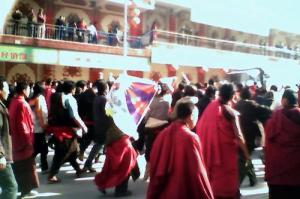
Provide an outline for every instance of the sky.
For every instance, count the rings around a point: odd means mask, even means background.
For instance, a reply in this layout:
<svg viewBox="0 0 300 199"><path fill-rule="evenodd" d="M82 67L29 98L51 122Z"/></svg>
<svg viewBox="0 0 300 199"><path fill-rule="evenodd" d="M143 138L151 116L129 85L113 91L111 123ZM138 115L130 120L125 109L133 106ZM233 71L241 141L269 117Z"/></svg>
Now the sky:
<svg viewBox="0 0 300 199"><path fill-rule="evenodd" d="M292 33L300 34L300 27L299 23L300 17L300 11L299 13L300 4L300 0L284 0L286 1L278 0L175 0L187 4L191 9L191 20L195 22L207 24L236 30L246 32L262 35L268 35L271 28L278 29Z"/></svg>

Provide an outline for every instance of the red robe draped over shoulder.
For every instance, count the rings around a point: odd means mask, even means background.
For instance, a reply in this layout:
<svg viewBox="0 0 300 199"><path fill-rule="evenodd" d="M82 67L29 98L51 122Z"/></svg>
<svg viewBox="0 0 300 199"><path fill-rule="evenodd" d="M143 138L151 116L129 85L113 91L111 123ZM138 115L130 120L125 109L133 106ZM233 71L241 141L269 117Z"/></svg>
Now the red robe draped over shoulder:
<svg viewBox="0 0 300 199"><path fill-rule="evenodd" d="M210 181L215 198L216 197L221 197L236 198L238 193L239 188L238 167L238 144L237 137L234 131L233 121L230 121L225 118L223 114L223 108L219 101L215 100L216 101L211 102L205 110L202 116L198 122L196 128L196 133L199 135L201 144L203 148L203 152L204 162L206 166L208 177Z"/></svg>
<svg viewBox="0 0 300 199"><path fill-rule="evenodd" d="M102 171L95 176L95 183L98 189L104 189L116 186L122 182L129 176L132 169L136 166L137 162L137 154L132 145L130 139L126 134L118 140L106 146L106 157Z"/></svg>
<svg viewBox="0 0 300 199"><path fill-rule="evenodd" d="M298 119L296 116L297 123L293 121L284 114L282 110L278 110L273 113L271 118L268 121L266 127L266 137L265 152L266 172L265 176L267 182L272 185L300 185L300 108L293 108L295 109L288 112L289 115L294 114L298 115Z"/></svg>
<svg viewBox="0 0 300 199"><path fill-rule="evenodd" d="M155 141L150 156L150 181L147 194L147 199L181 199L185 198L194 199L212 199L213 195L202 158L200 142L198 136L192 132L181 122L174 122L161 132Z"/></svg>
<svg viewBox="0 0 300 199"><path fill-rule="evenodd" d="M12 99L9 109L9 119L10 129L12 140L13 161L17 161L24 160L32 156L33 152L34 152L33 148L34 140L33 131L34 127L33 122L33 115L31 109L29 105L25 100L24 97L18 96L17 96Z"/></svg>

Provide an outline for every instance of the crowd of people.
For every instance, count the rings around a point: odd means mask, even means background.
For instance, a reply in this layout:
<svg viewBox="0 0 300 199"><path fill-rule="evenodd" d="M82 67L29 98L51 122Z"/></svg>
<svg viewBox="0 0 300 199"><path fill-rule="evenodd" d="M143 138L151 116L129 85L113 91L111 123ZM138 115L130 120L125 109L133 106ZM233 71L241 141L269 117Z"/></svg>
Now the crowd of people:
<svg viewBox="0 0 300 199"><path fill-rule="evenodd" d="M197 198L217 199L226 198L235 199L240 198L239 188L245 177L249 177L250 186L254 186L257 181L250 155L258 145L264 147L265 178L269 187L269 194L271 199L284 198L300 198L300 111L299 104L300 86L298 93L287 87L280 91L274 86L268 91L255 85L249 86L225 83L220 85L211 80L205 85L180 82L175 91L168 85L158 81L159 90L150 105L149 110L138 126L139 139L135 140L119 129L113 119L106 113L107 94L114 82L100 79L92 83L82 80L75 83L69 80L55 81L49 79L31 84L21 81L9 86L4 77L0 77L0 176L1 198L16 199L18 190L23 198L33 194L32 189L39 187L39 178L37 174L35 158L40 153L40 166L43 174L48 174L48 184L63 182L57 175L61 166L68 161L76 172L76 177L81 177L84 172L95 173L93 162L104 152L106 158L101 172L95 174L95 183L101 193L106 194L106 188L115 187L115 197L121 197L133 194L127 189L130 175L135 181L140 175L136 157L144 152L147 163L144 180L149 180L147 195L148 199L167 198ZM82 169L76 159L83 160L87 147L92 144L92 147ZM53 148L54 154L50 167L48 163L48 147Z"/></svg>
<svg viewBox="0 0 300 199"><path fill-rule="evenodd" d="M65 16L59 16L55 21L53 25L48 24L46 25L46 15L41 7L36 15L34 9L30 9L28 12L24 13L18 8L12 13L12 31L7 30L8 33L15 35L21 35L23 36L53 39L70 41L85 42L95 44L101 43L101 40L108 45L115 46L122 45L123 41L123 32L121 29L121 24L117 21L112 21L108 28L108 32L103 31L97 26L96 22L90 22L90 24L86 24L85 20L82 18L78 19L77 17L69 17L67 20ZM141 39L136 37L134 39L133 37L127 40L133 48L139 48L143 47ZM27 18L27 24L23 24L22 21L23 18Z"/></svg>

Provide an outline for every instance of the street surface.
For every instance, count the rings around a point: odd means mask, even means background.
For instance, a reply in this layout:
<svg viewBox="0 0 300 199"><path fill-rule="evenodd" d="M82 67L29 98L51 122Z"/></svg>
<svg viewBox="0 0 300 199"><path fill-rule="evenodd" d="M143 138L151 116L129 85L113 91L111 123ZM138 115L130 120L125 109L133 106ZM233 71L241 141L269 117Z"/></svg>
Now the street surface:
<svg viewBox="0 0 300 199"><path fill-rule="evenodd" d="M98 198L107 199L114 198L114 189L108 189L106 196L99 192L93 182L94 177L95 173L89 173L83 174L81 178L76 178L75 172L69 164L64 164L59 172L58 177L62 179L62 182L59 184L47 184L47 174L43 175L38 166L38 171L40 179L40 188L36 189L39 194L35 197L30 198L51 199L100 199ZM263 180L264 176L264 166L259 158L257 150L253 155L253 161L255 168L259 181L257 185L253 187L249 187L249 183L248 179L245 179L242 185L241 189L242 199L268 199L268 188L266 184ZM144 156L139 156L138 161L140 167L141 173L141 178L134 183L131 179L129 183L129 188L133 193L133 195L128 197L123 198L130 199L141 199L145 198L147 189L147 182L143 181L143 176L145 168L145 163ZM99 163L93 165L99 173L101 169L104 161L104 156L101 156ZM48 158L50 164L53 156L53 151L49 151ZM85 157L86 158L88 154L86 152ZM37 157L37 161L39 164L39 160ZM88 151L91 149L89 147ZM83 162L79 162L83 164Z"/></svg>

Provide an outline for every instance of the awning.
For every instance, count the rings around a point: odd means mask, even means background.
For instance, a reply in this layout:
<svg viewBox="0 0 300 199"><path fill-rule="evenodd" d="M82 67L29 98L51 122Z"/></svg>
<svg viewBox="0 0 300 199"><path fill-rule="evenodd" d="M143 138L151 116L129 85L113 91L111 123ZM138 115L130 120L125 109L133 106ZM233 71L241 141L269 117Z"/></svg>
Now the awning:
<svg viewBox="0 0 300 199"><path fill-rule="evenodd" d="M150 71L149 59L147 58L127 56L108 54L94 53L73 51L52 49L43 48L39 48L24 46L0 45L0 61L13 62L24 63L45 64L56 65L69 66L91 68L103 68L120 70L124 70L145 71L145 72Z"/></svg>

